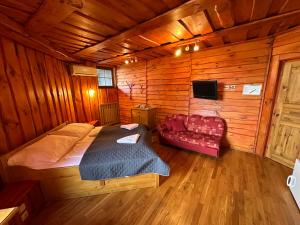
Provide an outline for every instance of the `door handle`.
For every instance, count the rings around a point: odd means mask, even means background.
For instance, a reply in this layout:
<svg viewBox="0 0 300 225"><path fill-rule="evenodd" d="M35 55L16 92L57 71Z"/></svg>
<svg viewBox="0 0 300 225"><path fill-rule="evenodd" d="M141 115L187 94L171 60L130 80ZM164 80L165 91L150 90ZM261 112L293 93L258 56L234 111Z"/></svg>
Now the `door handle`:
<svg viewBox="0 0 300 225"><path fill-rule="evenodd" d="M287 182L287 186L291 188L294 188L296 185L296 180L297 180L295 176L291 175L289 177L288 175Z"/></svg>

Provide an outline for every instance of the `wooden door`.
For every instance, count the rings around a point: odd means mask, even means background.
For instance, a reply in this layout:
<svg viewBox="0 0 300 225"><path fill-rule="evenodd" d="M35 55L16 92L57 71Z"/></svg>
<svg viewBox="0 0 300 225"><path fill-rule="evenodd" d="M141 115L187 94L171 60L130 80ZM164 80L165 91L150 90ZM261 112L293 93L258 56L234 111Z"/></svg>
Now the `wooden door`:
<svg viewBox="0 0 300 225"><path fill-rule="evenodd" d="M295 160L300 158L300 61L292 61L290 62L286 62L283 67L282 74L277 96L276 103L274 110L273 115L266 156L280 163L292 168L295 162Z"/></svg>

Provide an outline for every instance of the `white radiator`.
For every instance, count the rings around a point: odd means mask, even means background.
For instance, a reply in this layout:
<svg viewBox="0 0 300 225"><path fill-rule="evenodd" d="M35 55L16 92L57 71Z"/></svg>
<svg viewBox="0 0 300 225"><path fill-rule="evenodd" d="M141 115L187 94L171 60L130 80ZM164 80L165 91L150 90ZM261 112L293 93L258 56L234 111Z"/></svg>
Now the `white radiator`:
<svg viewBox="0 0 300 225"><path fill-rule="evenodd" d="M292 175L288 176L287 180L287 184L291 191L297 204L299 209L300 209L300 160L297 159L295 163L294 170Z"/></svg>

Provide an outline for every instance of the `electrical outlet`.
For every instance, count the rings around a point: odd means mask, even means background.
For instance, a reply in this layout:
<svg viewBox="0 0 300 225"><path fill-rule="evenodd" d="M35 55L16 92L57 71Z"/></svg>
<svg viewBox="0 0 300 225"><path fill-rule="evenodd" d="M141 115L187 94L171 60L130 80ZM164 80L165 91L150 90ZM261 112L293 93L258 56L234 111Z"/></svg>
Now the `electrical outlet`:
<svg viewBox="0 0 300 225"><path fill-rule="evenodd" d="M224 85L224 89L227 90L235 90L236 89L236 85Z"/></svg>

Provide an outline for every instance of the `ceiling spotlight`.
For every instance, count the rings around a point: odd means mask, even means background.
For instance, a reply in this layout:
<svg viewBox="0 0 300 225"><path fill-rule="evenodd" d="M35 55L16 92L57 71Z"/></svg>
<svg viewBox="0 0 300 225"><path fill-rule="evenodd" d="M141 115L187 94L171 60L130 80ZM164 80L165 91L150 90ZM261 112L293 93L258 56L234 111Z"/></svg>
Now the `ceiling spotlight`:
<svg viewBox="0 0 300 225"><path fill-rule="evenodd" d="M129 60L125 60L125 64L129 64Z"/></svg>
<svg viewBox="0 0 300 225"><path fill-rule="evenodd" d="M130 59L130 63L133 63L135 61L132 59Z"/></svg>
<svg viewBox="0 0 300 225"><path fill-rule="evenodd" d="M136 56L134 61L137 62L138 62L138 58Z"/></svg>
<svg viewBox="0 0 300 225"><path fill-rule="evenodd" d="M175 52L175 56L179 56L183 53L182 52L181 48L177 49Z"/></svg>
<svg viewBox="0 0 300 225"><path fill-rule="evenodd" d="M185 48L185 51L189 51L190 49L189 45L188 44Z"/></svg>
<svg viewBox="0 0 300 225"><path fill-rule="evenodd" d="M195 51L199 51L199 45L197 44L195 44L193 50Z"/></svg>

